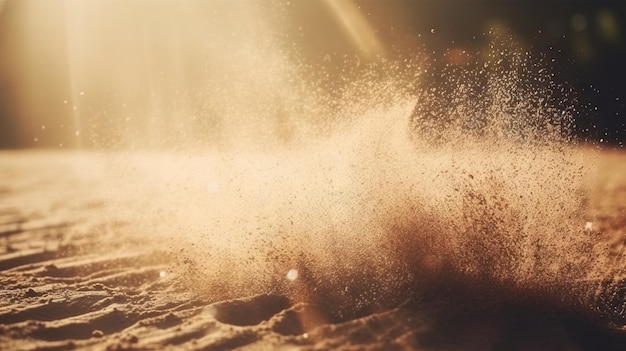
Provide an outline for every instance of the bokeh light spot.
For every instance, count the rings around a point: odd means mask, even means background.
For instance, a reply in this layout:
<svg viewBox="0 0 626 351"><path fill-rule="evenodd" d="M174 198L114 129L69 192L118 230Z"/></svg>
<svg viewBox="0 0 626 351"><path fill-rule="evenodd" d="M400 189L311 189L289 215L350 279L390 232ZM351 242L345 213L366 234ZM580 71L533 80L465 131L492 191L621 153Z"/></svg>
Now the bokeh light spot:
<svg viewBox="0 0 626 351"><path fill-rule="evenodd" d="M290 269L287 273L286 278L291 281L293 281L297 279L298 277L298 270L294 269Z"/></svg>
<svg viewBox="0 0 626 351"><path fill-rule="evenodd" d="M577 32L581 32L587 29L588 24L588 20L586 16L582 14L578 13L578 14L573 15L570 20L570 26L573 31Z"/></svg>

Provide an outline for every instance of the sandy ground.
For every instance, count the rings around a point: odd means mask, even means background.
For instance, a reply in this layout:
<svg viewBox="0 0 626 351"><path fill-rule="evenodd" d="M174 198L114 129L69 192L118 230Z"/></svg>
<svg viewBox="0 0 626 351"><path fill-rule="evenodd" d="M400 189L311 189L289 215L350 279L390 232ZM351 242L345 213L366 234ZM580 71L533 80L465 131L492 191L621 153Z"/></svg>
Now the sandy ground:
<svg viewBox="0 0 626 351"><path fill-rule="evenodd" d="M309 301L273 291L217 301L193 288L195 283L184 277L185 258L156 234L159 223L143 228L142 234L132 225L135 213L123 209L141 207L150 202L150 198L126 198L114 205L115 194L131 190L116 188L110 174L103 171L112 155L97 155L99 162L91 164L92 154L33 151L0 152L0 350L150 350L173 349L200 350L283 350L298 349L391 350L395 349L444 350L626 350L626 332L594 315L592 307L546 302L532 297L472 307L466 287L452 283L412 301L344 316L333 314L321 299ZM605 151L594 156L598 159L597 173L589 191L590 224L619 256L626 231L626 153ZM474 289L485 295L504 293L487 283ZM162 214L163 221L170 223L167 214Z"/></svg>

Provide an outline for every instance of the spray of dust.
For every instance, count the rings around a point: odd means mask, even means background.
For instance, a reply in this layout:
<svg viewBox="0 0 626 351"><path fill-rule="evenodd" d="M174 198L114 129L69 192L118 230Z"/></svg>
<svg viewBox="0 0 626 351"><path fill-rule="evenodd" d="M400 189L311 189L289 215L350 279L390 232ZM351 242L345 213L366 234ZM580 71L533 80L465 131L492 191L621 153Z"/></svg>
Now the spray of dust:
<svg viewBox="0 0 626 351"><path fill-rule="evenodd" d="M245 26L216 22L215 33L225 28L239 40L217 34L196 57L207 69L183 82L172 80L185 65L160 65L158 70L145 69L144 60L156 53L161 46L146 46L144 55L131 56L134 60L112 63L115 71L103 78L116 93L115 99L134 102L108 114L132 124L115 135L132 149L146 138L148 146L168 136L175 151L118 154L122 165L112 182L114 198L124 199L120 210L158 245L168 244L179 261L176 275L182 284L215 301L264 293L285 294L295 301L315 301L340 318L374 311L448 289L453 297L462 301L470 291L486 300L536 299L621 319L623 311L614 309L609 256L594 231L585 229L585 168L569 135L573 104L567 91L556 85L541 59L533 58L509 38L496 31L488 47L456 65L438 64L427 59L382 59L367 65L347 58L330 72L305 66L294 53L281 46L258 15L241 18ZM93 54L91 40L75 40L69 46L71 57L80 62L100 63L84 55ZM74 69L76 84L89 82L99 69ZM133 83L148 82L145 98L133 100ZM179 30L194 12L169 23ZM186 123L172 125L163 115ZM191 143L191 148L181 147L181 139ZM88 107L77 103L77 113ZM169 91L179 86L188 90Z"/></svg>
<svg viewBox="0 0 626 351"><path fill-rule="evenodd" d="M585 229L584 165L569 137L570 106L539 66L532 66L532 58L494 43L490 48L495 55L466 67L439 71L436 81L422 76L420 85L406 89L407 73L389 67L382 73L374 67L368 77L344 88L332 119L338 122L326 134L256 151L242 148L236 151L224 151L198 161L209 165L204 173L207 193L181 196L180 212L170 216L181 220L171 229L176 231L174 249L180 262L178 274L198 293L219 300L263 293L287 294L292 300L317 302L341 318L387 308L446 287L457 289L459 299L466 298L468 291L490 301L535 299L612 318L621 318L622 314L606 309L593 310L599 296L606 296L609 256L595 232Z"/></svg>

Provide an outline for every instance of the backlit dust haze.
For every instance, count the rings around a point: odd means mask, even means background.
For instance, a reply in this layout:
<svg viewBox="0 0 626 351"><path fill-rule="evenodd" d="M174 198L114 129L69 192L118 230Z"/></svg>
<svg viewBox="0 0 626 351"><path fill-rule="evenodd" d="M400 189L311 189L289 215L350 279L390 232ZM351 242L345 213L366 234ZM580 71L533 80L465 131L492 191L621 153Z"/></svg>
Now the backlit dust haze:
<svg viewBox="0 0 626 351"><path fill-rule="evenodd" d="M599 297L610 295L612 278L623 272L622 258L613 260L593 229L584 194L592 164L576 152L571 122L577 110L574 92L556 80L545 55L535 55L502 24L495 23L481 34L481 50L450 49L442 58L428 52L414 56L399 55L382 41L354 1L323 1L325 14L319 36L302 39L302 28L290 21L290 2L164 1L105 1L7 2L2 9L23 15L7 25L18 35L22 56L15 56L24 78L15 83L15 90L34 92L18 105L25 115L39 116L19 125L20 135L45 144L100 149L80 167L96 169L91 176L106 177L106 186L93 191L113 205L94 220L125 222L119 240L145 239L147 243L167 247L179 260L174 276L197 293L219 300L270 292L286 294L295 301L308 300L323 303L337 315L367 312L399 304L445 279L533 296L583 309L593 304L595 313L623 319L624 309L605 311ZM325 40L336 52L313 61L296 42ZM66 83L54 103L38 103L37 95ZM72 119L61 122L55 116L70 114ZM49 61L34 58L49 53Z"/></svg>

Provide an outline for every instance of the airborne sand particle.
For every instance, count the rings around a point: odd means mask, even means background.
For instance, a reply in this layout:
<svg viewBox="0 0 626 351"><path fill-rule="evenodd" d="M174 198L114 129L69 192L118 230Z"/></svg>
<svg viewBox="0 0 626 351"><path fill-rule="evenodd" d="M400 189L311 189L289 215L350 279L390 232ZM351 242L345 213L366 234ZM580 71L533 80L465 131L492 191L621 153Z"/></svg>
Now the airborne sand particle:
<svg viewBox="0 0 626 351"><path fill-rule="evenodd" d="M555 84L545 62L531 56L523 46L505 35L503 27L492 28L485 36L490 42L479 52L471 53L454 64L425 57L406 60L383 59L368 63L341 57L331 72L307 66L281 45L260 7L236 5L237 11L215 20L216 36L201 52L212 59L193 82L204 89L181 96L172 87L177 80L150 81L150 90L158 92L148 106L127 106L137 113L118 117L133 122L119 134L123 144L152 146L155 140L178 147L176 153L130 153L120 156L122 166L117 194L129 193L121 211L145 230L154 227L155 236L171 236L171 245L181 260L177 276L199 294L217 300L270 292L289 295L294 300L322 301L341 315L398 304L442 282L457 280L482 290L484 286L585 305L603 290L609 256L597 242L594 231L586 230L584 187L586 165L576 156L569 136L574 103L567 89ZM131 62L110 62L127 76L113 77L110 85L129 95L128 77L141 77L143 61ZM167 114L180 117L198 132L171 126L158 117ZM284 277L292 268L299 273L293 282ZM209 5L222 15L222 5ZM192 152L188 152L183 141L190 141ZM578 286L577 281L597 281ZM178 103L166 103L177 96Z"/></svg>
<svg viewBox="0 0 626 351"><path fill-rule="evenodd" d="M185 246L193 285L216 299L270 292L290 295L294 300L322 301L341 314L388 307L419 295L445 280L460 280L477 287L488 284L493 290L538 297L555 303L564 300L571 304L588 305L596 294L608 259L604 246L596 245L596 238L580 225L586 222L582 191L585 169L575 154L575 144L568 138L569 112L558 108L559 102L531 59L507 47L508 55L497 45L485 63L477 62L476 67L490 67L485 71L444 71L435 89L422 89L417 101L376 74L349 89L342 113L360 113L326 137L315 138L297 147L273 148L271 151L224 152L212 162L218 171L219 192L195 204L199 215L196 222L186 213L187 230L177 240ZM285 271L297 285L285 285ZM599 282L581 286L571 282L594 280ZM372 100L371 90L383 94Z"/></svg>
<svg viewBox="0 0 626 351"><path fill-rule="evenodd" d="M235 3L236 14L226 11L226 2L205 2L198 8L222 10L208 27L216 34L199 49L193 36L161 46L157 40L142 47L143 55L110 57L104 66L98 59L71 66L77 95L87 94L71 103L77 115L96 113L92 123L80 124L81 134L98 146L120 148L113 153L30 152L0 159L11 181L2 187L6 241L2 261L5 301L1 341L17 348L155 349L173 347L195 349L360 348L471 349L535 349L547 343L570 348L592 341L613 339L584 323L620 328L625 324L624 241L605 232L625 227L623 218L605 218L587 182L594 166L569 138L574 105L568 91L554 83L549 69L518 43L502 34L503 27L488 31L491 42L479 52L469 50L411 59L380 58L377 62L354 61L345 57L325 55L323 65L340 64L329 71L308 66L279 48L252 3ZM112 50L94 49L111 40L88 40L85 15L110 18L116 6L78 4L68 14L68 53L76 60ZM173 12L167 24L146 15L141 6L124 5L129 18L115 22L129 39L136 28L158 28L153 38L180 33L192 22L203 17L203 11ZM116 93L111 110L90 108L101 97L90 78ZM191 65L161 53L179 53L191 45L208 65ZM115 120L114 131L101 131ZM170 4L157 11L166 17Z"/></svg>

